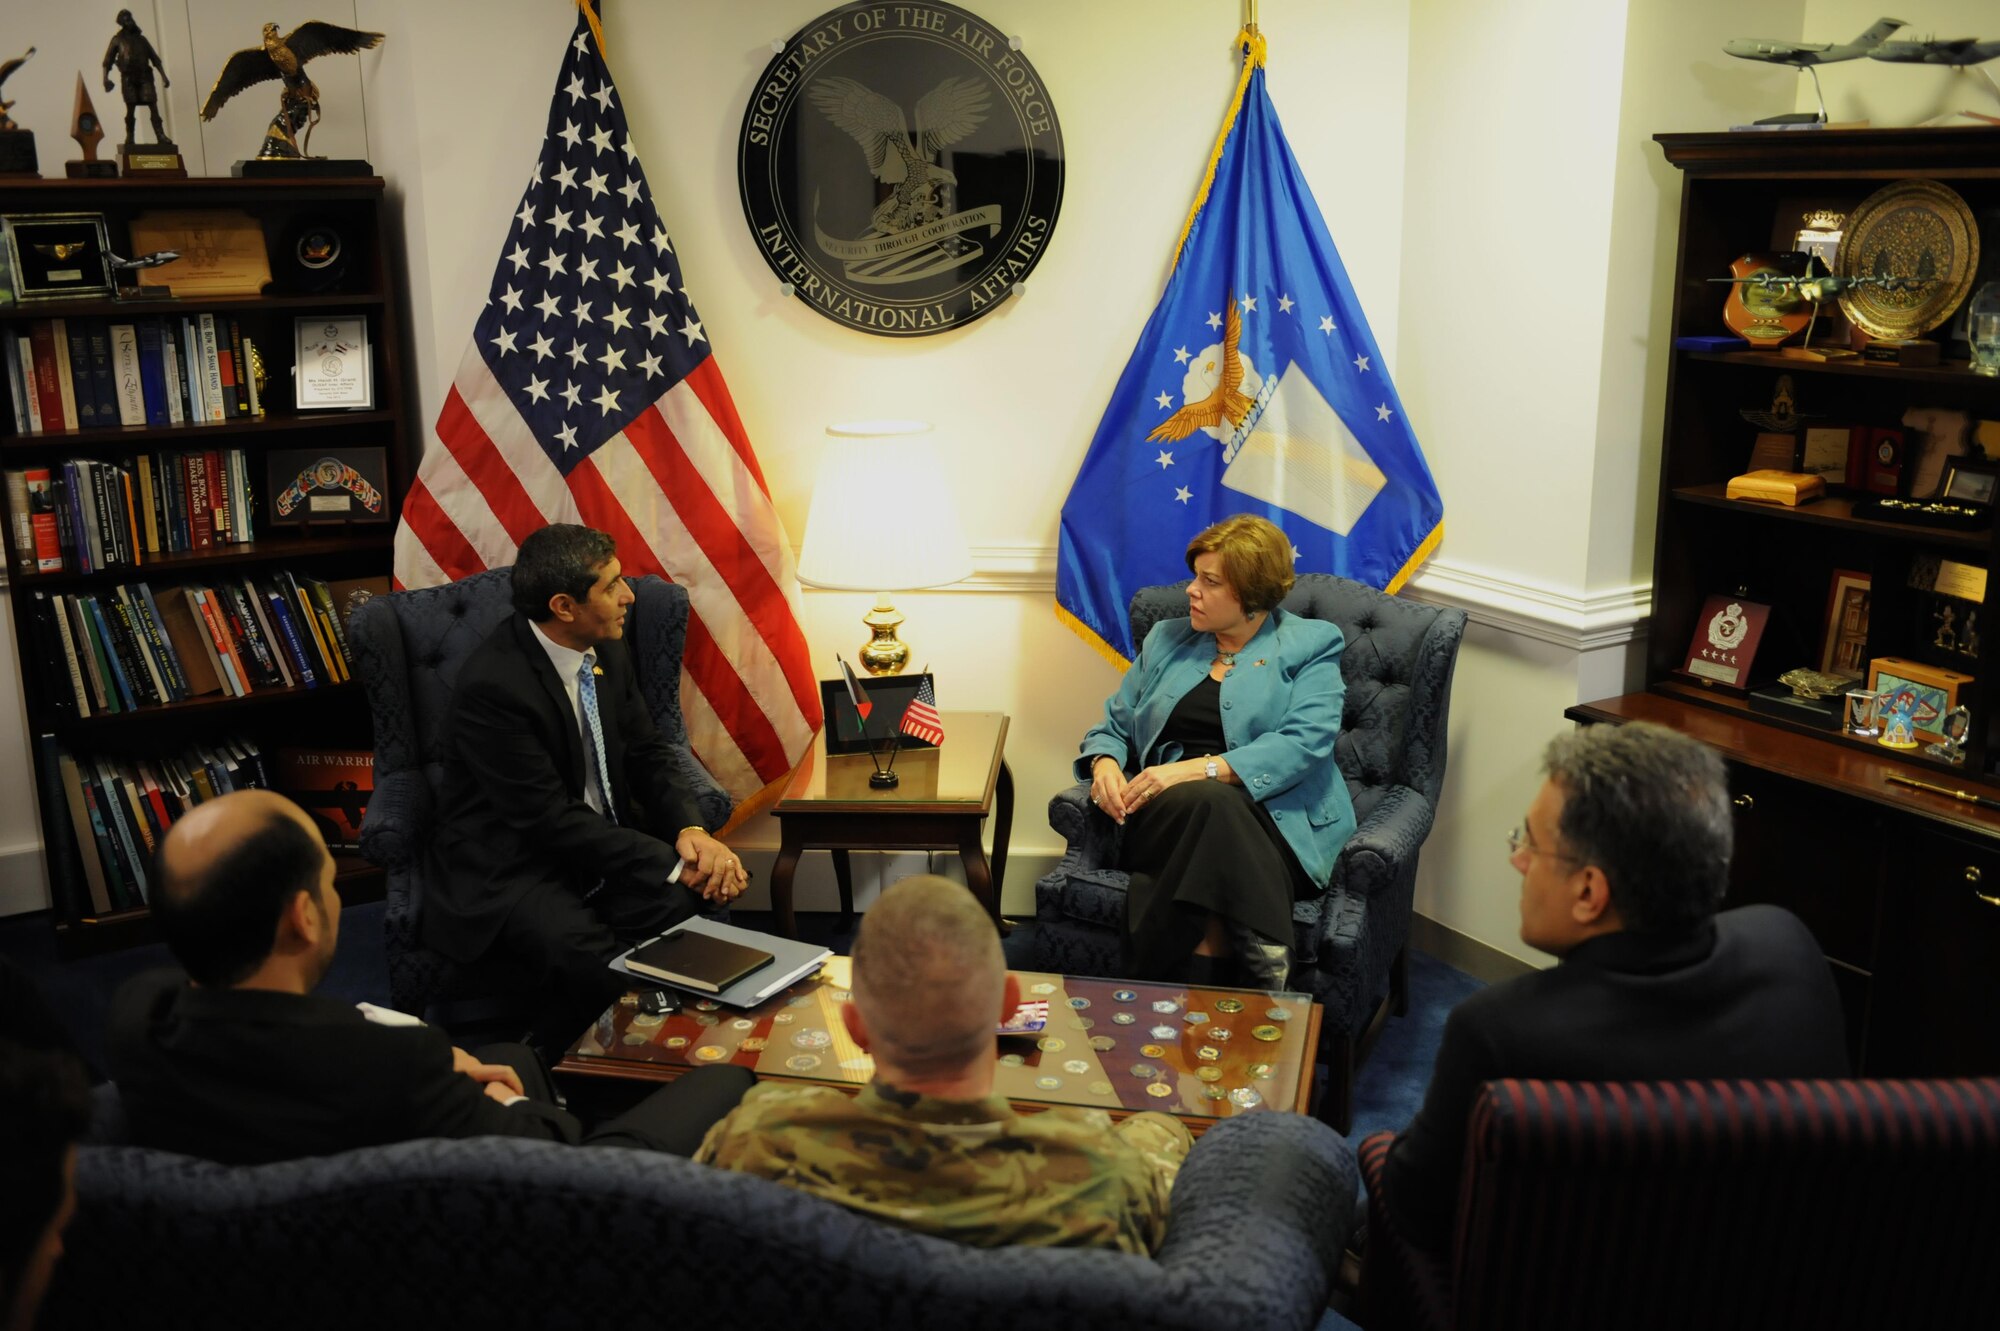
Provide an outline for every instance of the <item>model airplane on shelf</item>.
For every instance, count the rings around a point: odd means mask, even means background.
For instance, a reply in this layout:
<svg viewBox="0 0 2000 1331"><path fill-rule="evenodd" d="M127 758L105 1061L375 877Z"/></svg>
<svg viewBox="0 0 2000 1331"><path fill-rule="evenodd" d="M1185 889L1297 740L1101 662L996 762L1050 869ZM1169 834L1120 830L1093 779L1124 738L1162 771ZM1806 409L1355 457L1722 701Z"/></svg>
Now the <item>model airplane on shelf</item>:
<svg viewBox="0 0 2000 1331"><path fill-rule="evenodd" d="M1817 113L1789 113L1758 120L1757 124L1825 123L1828 117L1816 73L1816 66L1853 60L1869 54L1892 33L1906 25L1903 20L1883 17L1850 43L1839 44L1790 42L1768 39L1737 39L1725 43L1724 52L1735 57L1767 63L1787 65L1811 75L1819 108Z"/></svg>
<svg viewBox="0 0 2000 1331"><path fill-rule="evenodd" d="M1792 295L1801 299L1823 304L1835 300L1841 292L1872 286L1891 292L1916 290L1930 284L1934 278L1881 275L1838 277L1826 274L1811 276L1786 275L1766 270L1741 278L1709 278L1710 282L1756 287L1761 292L1777 296Z"/></svg>
<svg viewBox="0 0 2000 1331"><path fill-rule="evenodd" d="M1973 38L1916 41L1908 40L1882 42L1867 53L1869 58L1886 62L1934 64L1960 67L1980 64L2000 57L2000 40L1981 41Z"/></svg>

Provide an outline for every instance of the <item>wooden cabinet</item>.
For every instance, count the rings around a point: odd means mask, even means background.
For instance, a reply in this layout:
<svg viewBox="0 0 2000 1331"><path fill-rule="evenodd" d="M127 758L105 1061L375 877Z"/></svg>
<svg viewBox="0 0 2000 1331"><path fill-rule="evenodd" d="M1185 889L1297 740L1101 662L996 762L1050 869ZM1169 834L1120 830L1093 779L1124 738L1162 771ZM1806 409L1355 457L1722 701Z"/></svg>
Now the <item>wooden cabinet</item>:
<svg viewBox="0 0 2000 1331"><path fill-rule="evenodd" d="M1743 415L1771 405L1784 375L1804 425L1898 428L1912 409L1939 408L2000 421L2000 382L1953 360L1927 368L1791 358L1742 345L1658 348L1669 369L1661 446L1653 608L1643 693L1578 705L1565 714L1585 722L1653 721L1707 741L1728 759L1738 840L1728 901L1780 903L1807 921L1826 952L1846 1010L1850 1048L1861 1072L1884 1075L2000 1072L2000 817L1994 810L1890 782L1903 775L2000 801L2000 634L1980 632L1977 650L1952 662L1973 680L1960 691L1974 718L1969 758L1963 767L1753 710L1742 693L1704 685L1680 673L1708 597L1737 595L1772 608L1749 685L1821 660L1835 575L1845 570L1871 579L1871 604L1864 657L1938 655L1928 571L1940 560L1991 570L1997 532L1874 521L1843 486L1819 502L1793 509L1727 499L1727 480L1745 471L1759 426ZM2000 276L2000 129L1658 135L1667 162L1683 171L1672 334L1677 339L1722 333L1723 277L1739 254L1788 248L1807 208L1847 212L1884 185L1903 179L1938 179L1963 196L1982 231L1980 281ZM1985 601L1957 606L1956 622L2000 612L2000 587L1990 583Z"/></svg>
<svg viewBox="0 0 2000 1331"><path fill-rule="evenodd" d="M331 584L389 575L396 505L411 476L403 358L402 275L396 238L388 226L382 179L287 181L214 179L9 182L8 215L89 214L103 217L112 251L133 254L131 223L142 214L219 211L250 215L261 226L276 281L261 294L122 300L100 295L0 304L0 344L52 342L52 330L153 328L155 341L206 315L225 348L229 326L261 350L268 375L258 416L232 409L219 421L184 409L179 417L127 425L121 412L67 427L60 413L24 430L7 399L0 399L0 464L10 473L85 477L83 488L124 468L135 478L127 523L135 535L123 558L43 568L11 498L5 544L15 642L33 757L29 778L13 787L21 799L31 789L41 812L57 927L66 951L121 945L151 936L142 897L94 894L84 864L111 808L74 809L60 754L85 773L98 761L133 774L120 853L128 869L151 859L146 842L180 810L172 799L146 800L145 774L168 786L167 756L205 749L224 763L229 742L257 748L268 777L285 746L371 748L366 698L348 671L280 669L270 653L288 654L276 608L252 599L282 574ZM187 587L240 588L255 632L271 634L266 656L245 662L247 690L176 688L159 646L142 644L141 585L178 610ZM374 403L356 410L302 411L293 406L294 321L359 321L366 330ZM80 708L55 619L60 604L66 618L86 601L104 615L104 647L122 631L126 666L151 676L119 705ZM311 465L319 455L372 459L378 449L383 460L376 507L299 526L274 522L281 493L313 515L340 506L300 496L318 493L310 480L287 486L272 454L285 451L284 468ZM182 490L177 540L167 540L166 472L205 452L215 454L250 539L191 543L185 535L198 507ZM323 281L287 264L284 257L308 231L337 237L341 250ZM351 854L339 854L341 888L350 898L380 891L380 874ZM148 537L141 459L146 480L163 486ZM119 668L114 650L100 660L106 677ZM133 621L114 624L122 593ZM80 366L70 365L75 388L89 383ZM310 634L303 606L294 631Z"/></svg>

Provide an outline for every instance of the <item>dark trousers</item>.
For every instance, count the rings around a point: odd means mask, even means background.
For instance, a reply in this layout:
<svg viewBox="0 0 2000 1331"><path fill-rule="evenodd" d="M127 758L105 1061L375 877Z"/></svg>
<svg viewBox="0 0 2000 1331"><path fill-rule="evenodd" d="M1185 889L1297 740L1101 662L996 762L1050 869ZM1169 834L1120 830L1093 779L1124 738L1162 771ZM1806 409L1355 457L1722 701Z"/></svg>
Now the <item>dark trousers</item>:
<svg viewBox="0 0 2000 1331"><path fill-rule="evenodd" d="M510 914L502 929L501 947L536 967L544 978L545 994L527 1041L551 1063L629 987L626 978L608 969L608 963L632 946L653 937L698 913L703 902L696 893L677 884L663 884L642 889L608 883L587 900L565 886L553 883L525 897Z"/></svg>
<svg viewBox="0 0 2000 1331"><path fill-rule="evenodd" d="M634 1106L603 1123L587 1128L582 1144L592 1146L621 1146L692 1157L710 1127L730 1112L756 1082L750 1070L735 1066L711 1066L692 1069L675 1081L659 1087ZM505 1064L518 1072L526 1095L549 1105L559 1101L545 1063L535 1050L521 1043L502 1043L475 1051L481 1061Z"/></svg>

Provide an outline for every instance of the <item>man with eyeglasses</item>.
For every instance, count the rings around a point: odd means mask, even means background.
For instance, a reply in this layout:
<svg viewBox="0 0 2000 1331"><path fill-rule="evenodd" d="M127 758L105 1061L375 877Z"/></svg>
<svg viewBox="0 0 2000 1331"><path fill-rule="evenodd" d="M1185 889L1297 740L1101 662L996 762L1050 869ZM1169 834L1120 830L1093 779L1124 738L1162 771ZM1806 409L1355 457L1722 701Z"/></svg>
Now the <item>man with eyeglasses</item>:
<svg viewBox="0 0 2000 1331"><path fill-rule="evenodd" d="M1822 951L1802 921L1776 906L1752 905L1717 913L1728 881L1734 831L1723 763L1708 746L1661 726L1637 723L1583 728L1553 740L1543 757L1547 777L1507 844L1520 881L1522 941L1559 959L1555 967L1486 988L1451 1011L1422 1110L1395 1142L1384 1167L1383 1206L1404 1238L1441 1256L1448 1253L1470 1108L1482 1082L1506 1078L1605 1080L1844 1077L1849 1071L1839 1002Z"/></svg>

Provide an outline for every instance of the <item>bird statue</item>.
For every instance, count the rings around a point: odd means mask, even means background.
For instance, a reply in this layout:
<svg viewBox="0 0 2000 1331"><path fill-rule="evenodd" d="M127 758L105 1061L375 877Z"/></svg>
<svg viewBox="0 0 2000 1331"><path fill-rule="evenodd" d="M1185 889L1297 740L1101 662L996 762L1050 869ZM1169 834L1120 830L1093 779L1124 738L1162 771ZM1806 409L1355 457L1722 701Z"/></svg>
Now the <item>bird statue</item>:
<svg viewBox="0 0 2000 1331"><path fill-rule="evenodd" d="M0 89L4 89L5 81L30 58L36 54L37 48L31 45L21 56L0 62ZM0 131L13 130L19 128L7 114L14 102L0 100Z"/></svg>
<svg viewBox="0 0 2000 1331"><path fill-rule="evenodd" d="M200 112L203 121L213 120L223 105L239 91L268 79L282 80L280 111L271 121L258 156L262 159L300 159L309 155L310 132L320 119L319 90L305 72L306 63L320 55L356 53L379 46L385 35L314 20L302 24L281 38L276 23L264 23L262 46L243 49L228 58Z"/></svg>
<svg viewBox="0 0 2000 1331"><path fill-rule="evenodd" d="M968 78L949 78L918 101L915 112L918 130L914 140L897 103L847 77L830 77L811 85L806 93L821 113L860 144L873 176L890 192L873 211L870 228L879 235L892 235L941 218L945 211L936 194L940 188L958 184L956 175L933 160L943 149L973 133L985 121L990 97L984 86Z"/></svg>
<svg viewBox="0 0 2000 1331"><path fill-rule="evenodd" d="M1188 437L1198 429L1239 424L1256 404L1240 390L1245 374L1239 351L1242 325L1233 291L1225 304L1226 316L1218 377L1211 392L1200 401L1188 402L1148 435L1148 441L1175 441Z"/></svg>

